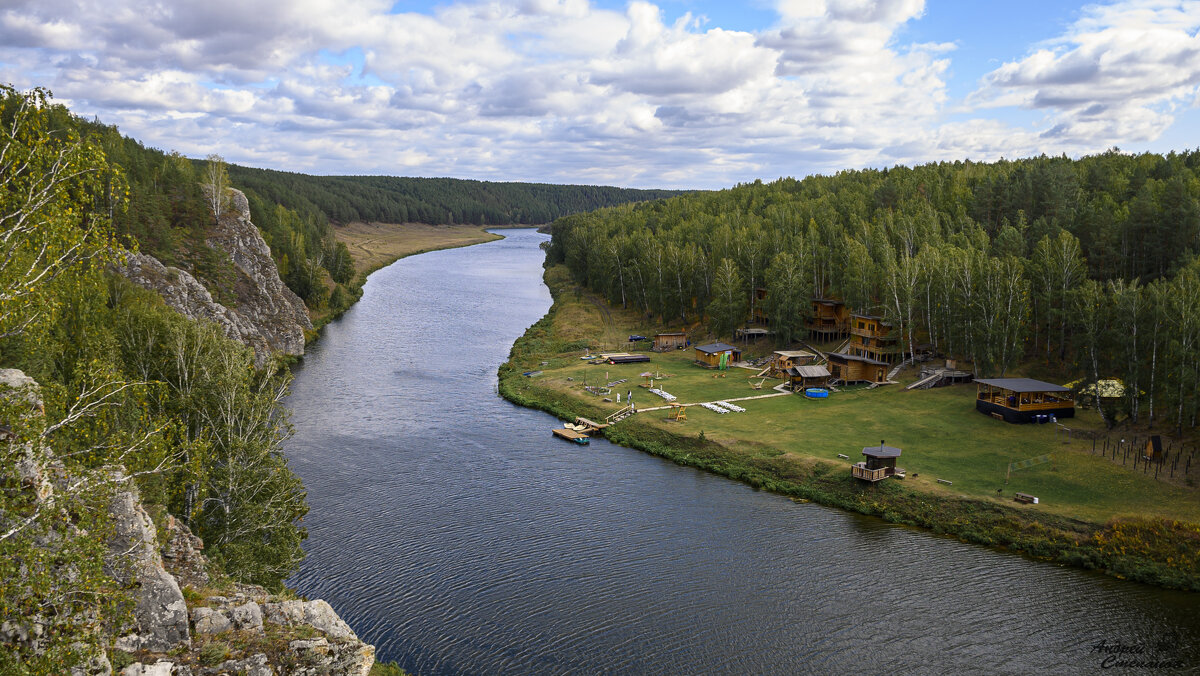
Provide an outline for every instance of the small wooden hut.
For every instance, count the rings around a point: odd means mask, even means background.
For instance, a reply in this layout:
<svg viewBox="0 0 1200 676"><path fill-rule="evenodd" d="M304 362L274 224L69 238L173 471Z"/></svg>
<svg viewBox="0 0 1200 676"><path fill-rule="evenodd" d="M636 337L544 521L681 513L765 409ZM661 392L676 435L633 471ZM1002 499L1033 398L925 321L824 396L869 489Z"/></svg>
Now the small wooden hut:
<svg viewBox="0 0 1200 676"><path fill-rule="evenodd" d="M1013 423L1024 423L1035 422L1039 417L1052 415L1058 418L1074 417L1075 406L1069 388L1028 378L1001 378L997 379L977 379L977 390L976 409L982 413Z"/></svg>
<svg viewBox="0 0 1200 676"><path fill-rule="evenodd" d="M730 364L741 359L741 350L734 346L719 342L695 347L696 361L710 368L715 368L719 366L722 354L728 354L728 361Z"/></svg>
<svg viewBox="0 0 1200 676"><path fill-rule="evenodd" d="M831 375L826 366L816 365L800 365L789 368L786 373L793 391L798 393L807 388L827 388Z"/></svg>
<svg viewBox="0 0 1200 676"><path fill-rule="evenodd" d="M666 333L658 333L654 335L653 351L662 352L686 347L688 343L687 334L683 332L670 332Z"/></svg>
<svg viewBox="0 0 1200 676"><path fill-rule="evenodd" d="M816 355L812 352L801 350L797 351L783 350L773 352L771 364L771 376L780 378L784 377L789 369L795 366L805 365L813 363L816 359Z"/></svg>
<svg viewBox="0 0 1200 676"><path fill-rule="evenodd" d="M850 312L843 302L832 299L813 298L812 303L812 317L806 326L812 338L817 341L829 341L844 338L848 334Z"/></svg>
<svg viewBox="0 0 1200 676"><path fill-rule="evenodd" d="M850 330L850 342L846 353L866 357L891 364L898 360L900 349L897 339L899 332L893 330L893 325L877 315L859 314L851 314Z"/></svg>
<svg viewBox="0 0 1200 676"><path fill-rule="evenodd" d="M844 383L869 382L886 382L887 371L889 365L885 362L862 356L840 353L829 353L827 357L832 380L839 381Z"/></svg>
<svg viewBox="0 0 1200 676"><path fill-rule="evenodd" d="M1143 459L1151 461L1161 461L1163 458L1163 449L1161 435L1152 435L1147 441L1144 450Z"/></svg>
<svg viewBox="0 0 1200 676"><path fill-rule="evenodd" d="M904 471L896 466L897 459L901 454L901 449L894 447L886 446L882 441L879 446L863 448L862 452L866 459L851 466L853 477L873 483L898 474L903 478Z"/></svg>

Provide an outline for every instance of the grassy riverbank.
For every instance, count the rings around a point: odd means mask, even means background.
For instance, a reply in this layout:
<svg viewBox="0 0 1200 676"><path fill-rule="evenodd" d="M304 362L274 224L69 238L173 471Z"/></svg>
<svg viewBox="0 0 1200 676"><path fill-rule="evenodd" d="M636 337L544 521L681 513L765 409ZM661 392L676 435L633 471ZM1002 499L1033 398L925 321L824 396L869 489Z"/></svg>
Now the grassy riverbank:
<svg viewBox="0 0 1200 676"><path fill-rule="evenodd" d="M334 228L334 233L337 240L346 244L354 261L355 270L363 279L372 272L407 256L436 250L466 246L503 238L486 230L502 226L455 225L430 225L418 223L393 224L356 222Z"/></svg>
<svg viewBox="0 0 1200 676"><path fill-rule="evenodd" d="M741 401L747 412L719 415L696 406L689 407L687 423L666 421L666 411L643 411L605 431L612 441L785 495L827 504L1042 559L1083 567L1166 587L1200 591L1200 494L1185 482L1159 481L1090 452L1090 443L1056 434L1053 426L1007 425L976 413L973 406L974 390L970 385L915 392L895 386L869 390L851 387L823 402L791 395ZM588 349L615 348L628 333L650 334L655 328L637 316L614 309L571 284L563 268L551 268L545 276L556 301L549 313L514 344L510 360L500 368L500 391L508 400L570 419L580 415L599 420L619 407L583 390L584 382L595 385L626 378L614 391L632 390L641 409L664 403L638 386L646 369L671 376L655 383L687 403L769 394L776 381L767 380L762 390L750 389L750 371L733 369L724 379L691 364L691 350L652 355L653 364L591 366L577 358ZM850 477L845 454L858 461L862 448L882 440L905 449L900 464L908 469L909 478L866 486ZM1054 462L1015 472L1008 485L1004 483L1007 462L1047 454ZM1039 495L1040 505L1018 505L1012 501L1015 490ZM535 368L543 373L533 379L520 375ZM1079 424L1095 424L1084 415Z"/></svg>

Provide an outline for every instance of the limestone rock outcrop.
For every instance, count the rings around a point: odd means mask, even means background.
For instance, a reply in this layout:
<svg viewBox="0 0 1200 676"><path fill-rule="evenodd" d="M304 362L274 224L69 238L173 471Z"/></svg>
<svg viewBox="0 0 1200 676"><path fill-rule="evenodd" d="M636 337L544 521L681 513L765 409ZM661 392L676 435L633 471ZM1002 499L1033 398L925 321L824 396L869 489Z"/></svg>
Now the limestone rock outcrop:
<svg viewBox="0 0 1200 676"><path fill-rule="evenodd" d="M143 253L130 254L126 263L117 270L136 284L159 293L167 304L189 319L211 321L219 325L227 336L251 347L255 353L256 363L262 365L274 351L289 355L302 355L304 350L304 331L313 329L303 301L284 285L266 243L250 218L248 202L244 194L231 189L230 207L210 231L205 244L225 253L231 262L234 273L231 292L237 302L230 307L217 302L208 288L187 271L165 265L154 257Z"/></svg>
<svg viewBox="0 0 1200 676"><path fill-rule="evenodd" d="M251 221L248 199L241 191L230 189L229 209L221 217L206 239L208 246L225 251L238 274L233 288L237 299L236 312L259 329L271 349L294 355L303 354L304 342L303 329L312 330L312 325L303 301L283 284L269 249L257 228Z"/></svg>
<svg viewBox="0 0 1200 676"><path fill-rule="evenodd" d="M109 539L109 553L104 565L105 573L131 592L135 602L134 612L135 632L118 638L117 647L128 652L148 651L165 652L180 646L191 647L186 603L176 580L165 569L158 550L154 525L139 500L135 490L131 488L114 494L109 506L114 531Z"/></svg>

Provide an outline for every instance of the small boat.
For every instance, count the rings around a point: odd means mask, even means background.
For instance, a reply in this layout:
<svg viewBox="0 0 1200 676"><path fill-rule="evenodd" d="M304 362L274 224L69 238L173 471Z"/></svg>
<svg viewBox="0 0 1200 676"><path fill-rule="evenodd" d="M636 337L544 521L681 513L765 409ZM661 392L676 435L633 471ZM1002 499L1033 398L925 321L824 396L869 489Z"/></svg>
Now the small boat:
<svg viewBox="0 0 1200 676"><path fill-rule="evenodd" d="M555 428L551 432L556 436L581 445L586 445L591 441L588 435L569 427Z"/></svg>
<svg viewBox="0 0 1200 676"><path fill-rule="evenodd" d="M829 390L822 388L808 388L804 390L804 397L812 399L823 399L829 397Z"/></svg>
<svg viewBox="0 0 1200 676"><path fill-rule="evenodd" d="M542 370L535 370L531 371L523 372L522 375L528 377L534 377L542 374Z"/></svg>

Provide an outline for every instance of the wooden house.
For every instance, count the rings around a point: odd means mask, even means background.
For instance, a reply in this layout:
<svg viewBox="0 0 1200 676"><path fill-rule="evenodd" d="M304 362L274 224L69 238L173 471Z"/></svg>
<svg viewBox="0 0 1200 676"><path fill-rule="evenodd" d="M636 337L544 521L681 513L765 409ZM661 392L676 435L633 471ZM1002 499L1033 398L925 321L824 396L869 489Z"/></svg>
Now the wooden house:
<svg viewBox="0 0 1200 676"><path fill-rule="evenodd" d="M682 332L655 333L652 350L662 352L677 349L682 349L687 346L688 342L687 334Z"/></svg>
<svg viewBox="0 0 1200 676"><path fill-rule="evenodd" d="M827 387L831 376L830 372L825 366L809 364L791 367L786 372L793 392L800 392L807 388L823 388Z"/></svg>
<svg viewBox="0 0 1200 676"><path fill-rule="evenodd" d="M728 355L728 363L730 364L741 359L741 350L733 346L719 342L695 347L696 361L710 368L715 368L719 366L722 355Z"/></svg>
<svg viewBox="0 0 1200 676"><path fill-rule="evenodd" d="M850 319L850 342L846 351L850 354L869 358L891 364L897 362L901 350L898 343L899 331L895 331L892 324L883 320L880 316L854 313Z"/></svg>
<svg viewBox="0 0 1200 676"><path fill-rule="evenodd" d="M1034 422L1040 416L1052 415L1058 418L1074 417L1075 405L1069 388L1028 378L1002 378L998 379L976 379L977 389L976 409L983 413L1013 423L1023 423Z"/></svg>
<svg viewBox="0 0 1200 676"><path fill-rule="evenodd" d="M853 477L874 483L890 476L900 475L903 479L904 471L896 466L897 459L901 454L901 449L884 445L882 441L879 446L863 448L862 452L866 459L851 466Z"/></svg>
<svg viewBox="0 0 1200 676"><path fill-rule="evenodd" d="M785 377L786 372L791 368L795 366L811 364L816 360L816 355L808 351L793 351L781 350L773 352L771 364L770 376L780 378Z"/></svg>
<svg viewBox="0 0 1200 676"><path fill-rule="evenodd" d="M845 383L868 382L886 382L889 363L862 356L840 353L829 353L827 357L832 380Z"/></svg>
<svg viewBox="0 0 1200 676"><path fill-rule="evenodd" d="M848 334L850 322L850 312L843 302L832 299L812 299L812 318L806 326L813 340L825 342L843 338Z"/></svg>

